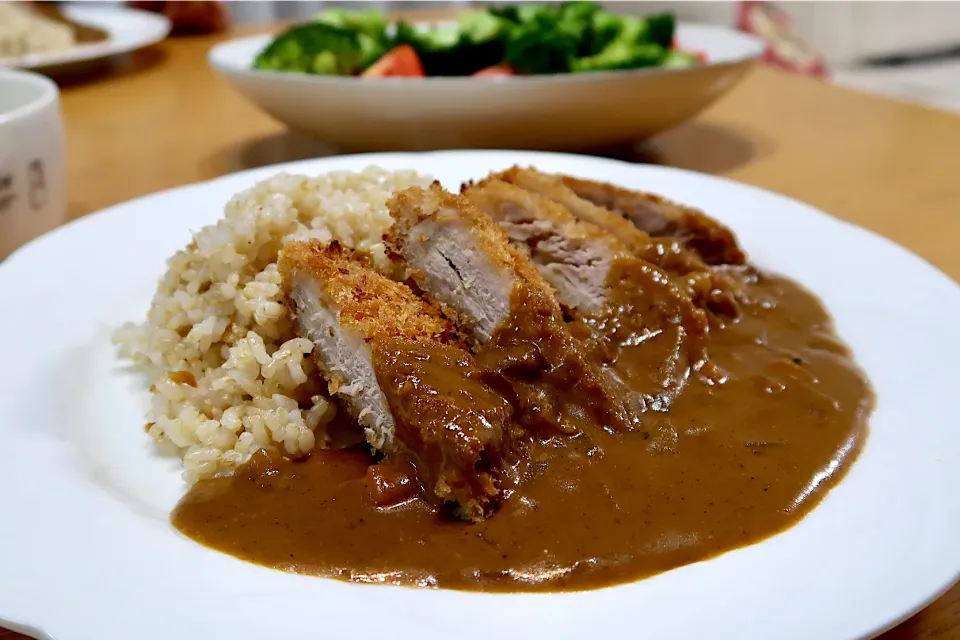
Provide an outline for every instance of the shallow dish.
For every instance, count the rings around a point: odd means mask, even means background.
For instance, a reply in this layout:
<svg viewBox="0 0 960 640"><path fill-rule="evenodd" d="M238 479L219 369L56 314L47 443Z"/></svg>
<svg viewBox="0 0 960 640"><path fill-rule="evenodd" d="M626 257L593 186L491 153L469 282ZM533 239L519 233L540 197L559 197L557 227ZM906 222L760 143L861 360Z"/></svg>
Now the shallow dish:
<svg viewBox="0 0 960 640"><path fill-rule="evenodd" d="M613 144L648 137L691 118L734 86L763 54L764 46L760 39L725 28L705 25L679 24L676 39L686 49L705 52L708 63L699 67L679 69L655 69L487 79L444 77L412 79L362 79L253 70L253 60L273 36L265 35L233 40L212 48L208 63L245 97L289 127L306 131L346 150L413 150L451 148L516 148L571 149Z"/></svg>
<svg viewBox="0 0 960 640"><path fill-rule="evenodd" d="M581 156L506 152L446 152L430 154L380 154L309 161L260 169L149 196L74 222L19 249L0 268L0 289L7 303L0 318L0 345L9 365L0 370L0 436L8 453L0 470L0 568L0 622L63 640L97 637L121 639L298 637L322 627L330 636L381 637L386 627L397 638L445 637L453 627L462 638L489 637L492 623L498 637L594 637L843 639L868 637L898 622L950 587L960 571L958 466L960 407L955 392L953 364L960 356L953 325L960 310L960 292L954 282L903 248L790 199L733 182L674 169L633 165ZM148 393L117 359L109 338L114 327L145 312L167 257L190 241L190 231L216 220L229 196L279 171L315 174L334 169L411 168L434 175L449 188L515 163L653 191L703 209L734 229L756 265L794 278L820 296L874 387L878 399L865 449L847 477L799 525L761 543L631 584L581 593L500 595L352 584L273 571L203 548L175 532L167 516L185 489L177 461L158 457L141 428ZM497 618L485 625L466 624L479 610ZM378 625L359 624L374 610Z"/></svg>
<svg viewBox="0 0 960 640"><path fill-rule="evenodd" d="M71 21L101 30L107 33L105 40L80 44L69 50L31 54L15 58L0 58L0 67L27 68L50 70L62 68L72 68L104 58L137 50L163 40L170 33L171 25L170 20L161 15L123 7L100 7L89 4L68 4L62 8L63 15Z"/></svg>

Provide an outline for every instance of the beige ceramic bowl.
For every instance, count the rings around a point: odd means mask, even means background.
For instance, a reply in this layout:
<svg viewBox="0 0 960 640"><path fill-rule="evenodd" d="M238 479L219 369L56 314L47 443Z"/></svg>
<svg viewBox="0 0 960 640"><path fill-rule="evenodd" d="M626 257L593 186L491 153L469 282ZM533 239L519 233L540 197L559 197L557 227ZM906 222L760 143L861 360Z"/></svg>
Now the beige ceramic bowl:
<svg viewBox="0 0 960 640"><path fill-rule="evenodd" d="M599 72L587 74L497 78L360 79L253 70L252 63L272 36L259 36L229 41L210 50L209 63L240 93L278 120L295 129L306 131L345 150L418 150L448 148L505 148L572 149L609 145L648 137L691 118L735 85L764 53L762 40L723 27L680 24L676 38L686 49L706 52L708 64L695 68Z"/></svg>

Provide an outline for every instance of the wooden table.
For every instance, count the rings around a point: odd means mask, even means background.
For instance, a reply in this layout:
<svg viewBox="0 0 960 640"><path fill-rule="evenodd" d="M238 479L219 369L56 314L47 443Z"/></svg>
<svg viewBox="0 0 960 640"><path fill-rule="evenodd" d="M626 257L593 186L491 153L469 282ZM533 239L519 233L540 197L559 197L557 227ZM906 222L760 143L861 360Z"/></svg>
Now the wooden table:
<svg viewBox="0 0 960 640"><path fill-rule="evenodd" d="M633 160L658 163L721 175L793 196L888 237L918 253L952 277L960 281L960 164L960 118L949 114L840 89L815 80L759 68L742 86L694 121L625 153ZM323 145L294 135L239 97L207 68L205 56L212 43L233 35L170 40L134 55L97 76L63 83L63 108L68 137L69 216L75 218L134 197L252 167L330 153ZM885 640L960 639L960 587L956 587L922 612L881 637ZM23 638L15 633L0 630L0 640Z"/></svg>

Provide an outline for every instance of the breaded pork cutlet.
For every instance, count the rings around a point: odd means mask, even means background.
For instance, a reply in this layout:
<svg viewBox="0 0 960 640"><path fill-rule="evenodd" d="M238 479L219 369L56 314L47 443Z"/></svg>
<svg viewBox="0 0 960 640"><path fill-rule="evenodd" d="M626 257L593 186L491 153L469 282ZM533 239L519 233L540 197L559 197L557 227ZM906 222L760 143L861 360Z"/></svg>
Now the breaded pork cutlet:
<svg viewBox="0 0 960 640"><path fill-rule="evenodd" d="M581 198L618 214L631 222L638 228L655 237L677 237L683 240L687 246L696 251L709 265L740 265L746 263L746 258L731 230L699 211L673 202L658 195L625 189L612 184L582 179L569 176L557 176L563 183Z"/></svg>
<svg viewBox="0 0 960 640"><path fill-rule="evenodd" d="M498 179L543 196L564 207L579 220L593 224L613 234L636 255L680 279L697 304L719 315L735 317L739 315L738 297L742 288L734 277L718 268L711 265L696 248L702 245L712 257L721 250L738 265L742 264L744 259L731 233L702 214L689 210L688 219L704 233L696 236L681 230L679 223L661 229L672 232L656 236L637 226L633 219L618 211L608 209L574 191L566 182L567 176L545 174L535 170L515 167L486 179ZM599 184L581 181L576 184ZM637 194L638 201L646 194Z"/></svg>
<svg viewBox="0 0 960 640"><path fill-rule="evenodd" d="M468 328L469 338L474 345L482 345L490 341L496 329L510 320L516 290L527 289L539 313L552 318L559 310L556 300L529 259L510 245L504 231L488 216L476 208L464 197L446 192L437 182L427 189L412 188L395 194L387 204L395 223L386 237L388 249L404 260L415 283L462 326Z"/></svg>
<svg viewBox="0 0 960 640"><path fill-rule="evenodd" d="M496 328L510 316L512 292L517 281L531 281L535 285L536 273L514 255L504 241L503 232L472 207L464 207L461 200L434 183L429 189L411 189L397 193L387 204L396 223L387 235L387 246L406 263L415 282L438 304L466 330L472 343L484 344L490 340Z"/></svg>
<svg viewBox="0 0 960 640"><path fill-rule="evenodd" d="M497 176L526 189L536 191L564 205L580 218L598 224L619 235L616 227L608 227L598 219L595 212L589 205L614 213L637 229L654 238L672 237L681 240L706 263L712 265L740 265L747 261L731 230L697 210L683 206L656 195L622 188L611 184L562 175L546 174L533 169L526 169L515 166Z"/></svg>
<svg viewBox="0 0 960 640"><path fill-rule="evenodd" d="M556 177L533 170L515 166L503 172L492 175L474 186L481 186L493 180L507 183L543 197L564 208L577 219L594 225L608 232L637 255L644 255L650 252L655 243L651 236L620 216L579 197ZM469 184L463 188L470 188Z"/></svg>
<svg viewBox="0 0 960 640"><path fill-rule="evenodd" d="M505 231L464 197L446 192L436 183L427 189L410 189L396 194L387 204L396 222L386 238L389 249L405 261L416 286L467 329L477 357L495 380L502 381L526 424L569 433L580 429L584 415L614 431L630 430L637 419L621 391L611 389L611 381L587 356L583 346L565 328L561 309L551 289L528 258L509 244Z"/></svg>
<svg viewBox="0 0 960 640"><path fill-rule="evenodd" d="M670 397L674 396L686 380L688 372L706 362L709 327L705 312L661 270L633 254L615 237L600 227L577 219L570 211L544 196L496 179L488 179L477 185L464 188L463 194L505 230L511 241L527 252L546 280L556 288L559 300L573 318L586 322L605 338L627 350L667 353L660 360L670 364L658 382ZM637 312L613 322L606 322L611 310L631 308ZM635 377L636 372L614 363L620 374ZM651 396L663 394L656 390L647 390Z"/></svg>
<svg viewBox="0 0 960 640"><path fill-rule="evenodd" d="M463 190L463 194L481 211L493 219L507 234L511 242L527 254L548 283L554 287L560 304L570 312L582 314L600 313L606 305L607 278L614 261L632 255L624 244L612 235L593 225L582 223L567 210L545 197L499 180L491 179Z"/></svg>
<svg viewBox="0 0 960 640"><path fill-rule="evenodd" d="M327 246L313 242L288 242L280 252L279 267L300 333L314 343L313 355L328 382L332 393L339 395L365 430L369 444L397 462L412 462L424 487L442 501L456 503L460 515L476 522L492 512L505 490L515 479L516 443L511 436L512 409L507 401L479 380L472 356L459 343L453 325L432 305L421 299L405 285L385 278L336 243Z"/></svg>

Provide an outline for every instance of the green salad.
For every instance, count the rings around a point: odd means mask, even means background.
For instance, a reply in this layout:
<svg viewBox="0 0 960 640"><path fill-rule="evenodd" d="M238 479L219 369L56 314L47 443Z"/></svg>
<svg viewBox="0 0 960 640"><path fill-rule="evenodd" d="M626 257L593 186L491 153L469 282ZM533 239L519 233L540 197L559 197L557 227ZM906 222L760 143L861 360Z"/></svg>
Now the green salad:
<svg viewBox="0 0 960 640"><path fill-rule="evenodd" d="M310 22L291 27L270 42L254 61L254 69L324 75L373 77L490 76L556 74L658 67L684 67L705 63L704 55L679 49L674 41L675 17L668 13L643 17L611 13L593 2L575 1L556 4L509 5L462 13L454 23L424 28L402 21L392 24L378 10L351 11L339 9L321 12Z"/></svg>

